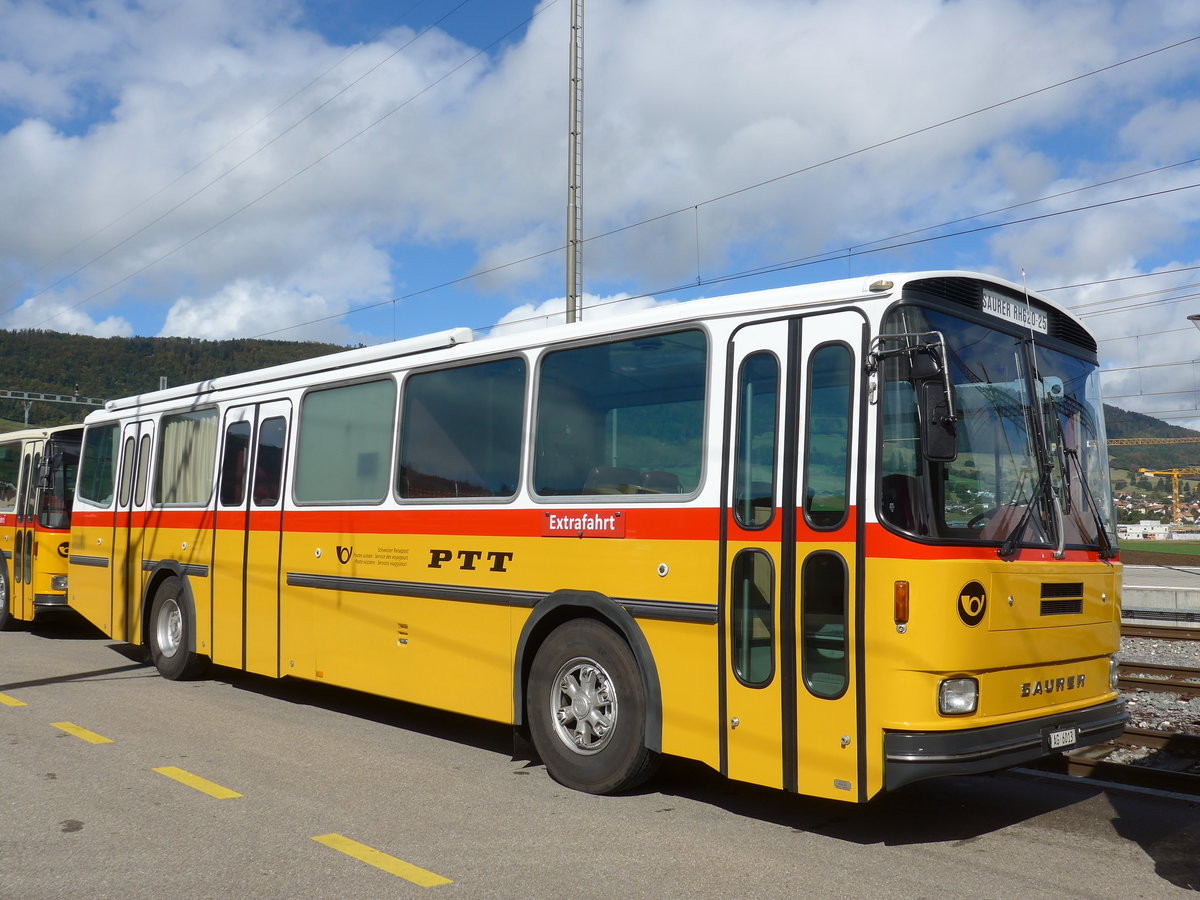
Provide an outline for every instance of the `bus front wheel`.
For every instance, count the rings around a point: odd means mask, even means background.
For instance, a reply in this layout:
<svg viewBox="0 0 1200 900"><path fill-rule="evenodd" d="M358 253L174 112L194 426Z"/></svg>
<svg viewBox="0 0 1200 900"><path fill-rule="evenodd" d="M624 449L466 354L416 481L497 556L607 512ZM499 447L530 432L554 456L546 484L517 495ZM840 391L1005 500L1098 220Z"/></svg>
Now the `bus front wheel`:
<svg viewBox="0 0 1200 900"><path fill-rule="evenodd" d="M630 648L616 632L596 620L582 619L565 623L550 634L533 659L527 694L527 710L532 742L551 777L568 787L588 793L605 794L630 789L652 775L658 756L645 746L645 695L640 671Z"/></svg>
<svg viewBox="0 0 1200 900"><path fill-rule="evenodd" d="M161 676L173 680L181 680L195 677L203 670L203 659L188 649L194 641L194 624L190 612L190 605L184 600L183 583L178 576L167 577L159 586L152 603L149 638L151 659Z"/></svg>

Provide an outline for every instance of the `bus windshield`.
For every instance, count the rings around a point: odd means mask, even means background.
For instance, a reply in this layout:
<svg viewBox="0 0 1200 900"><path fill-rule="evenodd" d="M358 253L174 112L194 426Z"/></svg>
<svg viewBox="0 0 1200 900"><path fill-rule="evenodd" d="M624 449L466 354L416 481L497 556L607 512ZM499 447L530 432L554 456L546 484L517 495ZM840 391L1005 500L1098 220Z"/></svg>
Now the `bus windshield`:
<svg viewBox="0 0 1200 900"><path fill-rule="evenodd" d="M889 312L883 333L895 335L939 334L943 342L956 423L953 459L931 462L922 451L915 353L881 353L882 397L881 520L921 537L1000 544L1001 555L1010 555L1017 546L1099 548L1107 557L1115 546L1114 521L1097 365L1042 345L1025 334L1012 334L939 311L903 305ZM916 346L907 336L891 346Z"/></svg>

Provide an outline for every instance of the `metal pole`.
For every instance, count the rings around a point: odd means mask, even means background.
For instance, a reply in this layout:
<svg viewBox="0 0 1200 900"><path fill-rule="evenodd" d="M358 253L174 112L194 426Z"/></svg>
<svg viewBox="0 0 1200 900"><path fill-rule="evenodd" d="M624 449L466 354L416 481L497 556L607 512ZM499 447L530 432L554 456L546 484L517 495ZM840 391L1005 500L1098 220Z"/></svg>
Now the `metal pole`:
<svg viewBox="0 0 1200 900"><path fill-rule="evenodd" d="M584 0L572 0L569 72L568 202L567 219L566 322L573 323L580 319L583 290L582 261L582 193L583 69L583 30Z"/></svg>

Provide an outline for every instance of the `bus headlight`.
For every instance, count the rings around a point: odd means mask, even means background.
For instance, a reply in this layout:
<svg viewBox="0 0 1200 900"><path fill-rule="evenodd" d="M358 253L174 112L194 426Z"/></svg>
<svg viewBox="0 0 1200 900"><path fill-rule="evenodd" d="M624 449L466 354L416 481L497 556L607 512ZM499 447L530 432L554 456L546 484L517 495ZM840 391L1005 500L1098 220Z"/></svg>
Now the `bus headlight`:
<svg viewBox="0 0 1200 900"><path fill-rule="evenodd" d="M1119 663L1115 656L1110 658L1110 664L1109 668L1110 678L1110 688L1114 691L1118 690L1119 684Z"/></svg>
<svg viewBox="0 0 1200 900"><path fill-rule="evenodd" d="M64 575L59 575L57 576L52 576L50 584L51 590L58 592L67 592L68 576Z"/></svg>
<svg viewBox="0 0 1200 900"><path fill-rule="evenodd" d="M966 677L942 680L939 686L938 699L939 713L943 715L967 715L975 712L978 704L978 683L975 678Z"/></svg>

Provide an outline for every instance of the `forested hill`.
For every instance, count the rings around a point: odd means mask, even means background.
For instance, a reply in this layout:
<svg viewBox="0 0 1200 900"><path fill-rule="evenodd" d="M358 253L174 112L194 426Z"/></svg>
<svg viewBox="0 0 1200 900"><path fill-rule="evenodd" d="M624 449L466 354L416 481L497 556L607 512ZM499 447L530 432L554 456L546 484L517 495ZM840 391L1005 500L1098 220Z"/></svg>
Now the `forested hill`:
<svg viewBox="0 0 1200 900"><path fill-rule="evenodd" d="M330 344L259 340L216 341L187 338L99 338L40 330L0 331L0 390L80 395L108 400L158 389L160 376L165 376L169 386L188 384L211 378L319 356L346 349ZM80 421L90 408L56 403L35 403L30 412L31 425L48 425ZM20 402L0 399L0 417L22 423L25 413Z"/></svg>
<svg viewBox="0 0 1200 900"><path fill-rule="evenodd" d="M1200 467L1200 442L1175 444L1122 446L1110 447L1109 452L1112 468L1135 470L1140 467L1155 470L1174 468ZM1105 404L1105 416L1108 439L1155 438L1200 438L1200 432L1179 426L1173 425L1147 415L1128 411Z"/></svg>

